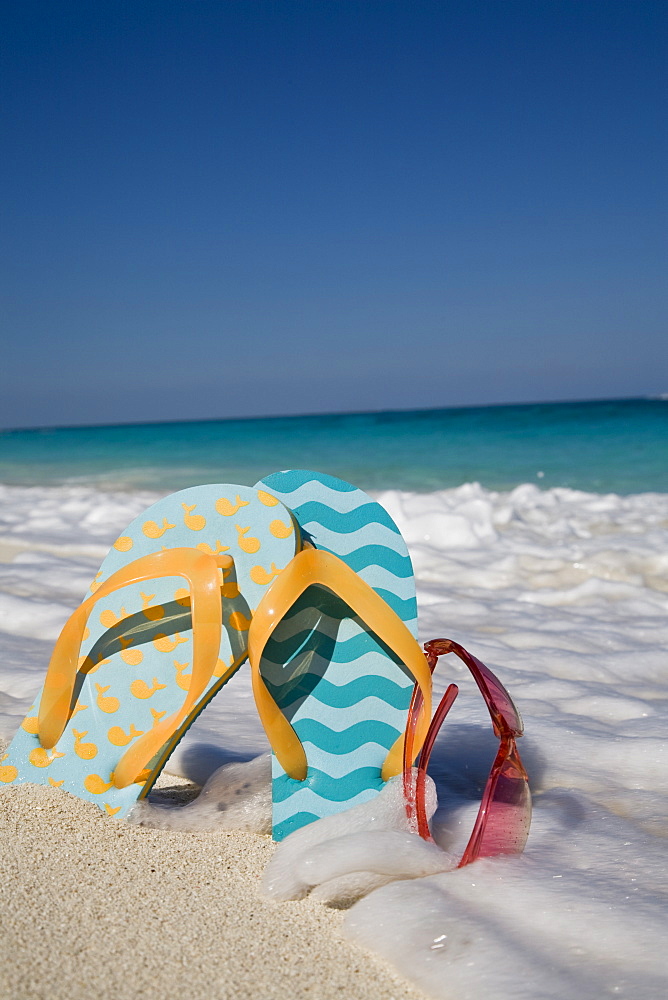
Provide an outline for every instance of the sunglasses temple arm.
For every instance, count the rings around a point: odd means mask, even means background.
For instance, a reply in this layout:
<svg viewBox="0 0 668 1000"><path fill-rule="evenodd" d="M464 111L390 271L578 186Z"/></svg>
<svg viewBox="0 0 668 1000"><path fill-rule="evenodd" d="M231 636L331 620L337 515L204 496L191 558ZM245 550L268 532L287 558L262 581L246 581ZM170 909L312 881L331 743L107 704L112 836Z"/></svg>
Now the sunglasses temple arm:
<svg viewBox="0 0 668 1000"><path fill-rule="evenodd" d="M416 817L416 783L413 773L413 763L415 756L414 752L416 728L423 702L423 697L419 686L416 681L413 691L408 711L404 742L403 767L403 786L406 814L411 826L415 827L417 822ZM436 661L426 656L431 673L433 673Z"/></svg>
<svg viewBox="0 0 668 1000"><path fill-rule="evenodd" d="M403 788L407 818L425 840L432 840L426 815L425 800L425 777L432 749L437 735L458 694L458 687L454 684L449 685L441 700L428 729L419 759L417 775L413 775L412 764L414 757L413 751L417 724L423 700L418 684L415 684L409 708L405 733L404 748ZM439 654L425 647L425 656L432 676L435 669Z"/></svg>
<svg viewBox="0 0 668 1000"><path fill-rule="evenodd" d="M431 753L438 733L458 694L458 685L450 684L446 690L437 708L428 730L424 745L420 755L416 779L415 800L418 833L424 840L432 840L426 813L425 800L425 781Z"/></svg>

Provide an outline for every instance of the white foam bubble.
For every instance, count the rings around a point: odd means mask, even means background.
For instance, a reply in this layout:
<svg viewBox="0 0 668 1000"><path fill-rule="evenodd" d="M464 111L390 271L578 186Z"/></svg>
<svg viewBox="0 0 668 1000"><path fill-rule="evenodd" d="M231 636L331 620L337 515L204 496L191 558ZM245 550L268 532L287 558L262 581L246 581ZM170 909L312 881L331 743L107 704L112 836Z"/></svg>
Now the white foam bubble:
<svg viewBox="0 0 668 1000"><path fill-rule="evenodd" d="M139 801L133 808L128 818L133 823L154 828L197 832L225 829L235 829L258 833L271 833L271 755L267 753L247 762L225 764L214 772L194 800L186 805L178 806L161 805L145 800Z"/></svg>
<svg viewBox="0 0 668 1000"><path fill-rule="evenodd" d="M423 874L443 870L451 865L449 857L434 845L427 844L412 832L406 812L402 781L401 777L392 779L374 799L301 828L288 836L279 846L265 872L264 887L268 894L278 899L299 899L315 886L320 886L320 897L334 903L349 901L394 878L411 876L406 873L413 871ZM428 781L427 808L430 817L436 808L436 797L432 781Z"/></svg>

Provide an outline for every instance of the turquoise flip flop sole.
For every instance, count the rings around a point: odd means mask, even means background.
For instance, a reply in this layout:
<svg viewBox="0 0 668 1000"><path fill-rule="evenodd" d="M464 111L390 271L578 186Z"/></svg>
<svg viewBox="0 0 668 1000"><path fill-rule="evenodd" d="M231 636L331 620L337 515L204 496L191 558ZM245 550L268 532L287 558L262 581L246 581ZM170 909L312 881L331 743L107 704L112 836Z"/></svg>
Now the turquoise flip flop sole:
<svg viewBox="0 0 668 1000"><path fill-rule="evenodd" d="M324 588L310 587L275 630L266 647L260 670L268 688L305 747L309 768L304 782L289 778L274 757L272 783L274 840L280 840L300 827L373 798L383 786L381 770L388 751L404 731L414 680L408 670L360 621L342 600ZM324 474L301 470L271 474L256 485L277 497L292 513L306 542L337 555L381 596L416 638L417 632L417 608L411 560L399 530L387 512L362 491L345 482Z"/></svg>
<svg viewBox="0 0 668 1000"><path fill-rule="evenodd" d="M223 626L218 665L198 705L150 763L139 781L119 790L113 783L114 768L133 740L179 709L186 697L192 660L192 633L189 594L185 580L177 575L126 586L99 601L88 620L88 636L83 643L71 718L54 749L42 749L38 738L36 701L0 762L0 780L6 784L27 782L53 785L94 803L111 815L124 817L138 799L146 796L176 744L204 707L246 657L247 629L253 612L272 580L294 556L300 540L290 513L267 491L216 483L187 489L162 499L136 518L112 547L90 589L91 594L116 571L136 559L167 548L194 547L214 554L225 553L233 556L235 570L226 577L222 593Z"/></svg>

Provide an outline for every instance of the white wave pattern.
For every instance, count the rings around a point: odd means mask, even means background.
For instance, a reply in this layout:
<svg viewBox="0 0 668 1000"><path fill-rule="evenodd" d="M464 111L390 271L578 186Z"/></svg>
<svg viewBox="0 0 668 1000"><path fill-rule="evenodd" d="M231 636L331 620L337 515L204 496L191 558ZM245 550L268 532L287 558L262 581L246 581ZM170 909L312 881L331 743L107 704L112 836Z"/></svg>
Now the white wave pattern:
<svg viewBox="0 0 668 1000"><path fill-rule="evenodd" d="M378 589L384 589L394 594L402 600L407 601L414 597L415 586L413 577L402 578L383 567L376 564L372 564L359 570L358 575L366 582Z"/></svg>
<svg viewBox="0 0 668 1000"><path fill-rule="evenodd" d="M306 739L303 744L309 758L309 752L319 753L322 769L331 777L335 779L342 779L354 771L368 766L368 762L379 754L384 756L387 752L387 748L373 741L364 744L355 750L345 754L338 754L328 753ZM303 808L303 803L299 806Z"/></svg>
<svg viewBox="0 0 668 1000"><path fill-rule="evenodd" d="M307 788L300 792L299 801L300 811L322 817L333 815L340 811L339 804L322 796ZM294 813L294 799L288 798L283 802L274 803L274 825L277 826L289 819ZM371 789L365 789L348 801L348 808L352 808L363 803L371 800L376 796L377 792Z"/></svg>
<svg viewBox="0 0 668 1000"><path fill-rule="evenodd" d="M320 496L324 503L328 503L335 509L342 513L348 513L359 508L359 494L357 490L341 492L333 489L325 484L318 481L317 485ZM313 500L313 481L308 481L289 493L292 508L296 508Z"/></svg>
<svg viewBox="0 0 668 1000"><path fill-rule="evenodd" d="M349 709L341 710L337 713L333 713L332 709L318 701L317 697L309 698L308 713L307 719L320 723L335 732L345 733L350 726L357 722L382 717L387 724L396 728L399 733L405 728L406 720L406 710L395 708L382 699L371 696L362 699ZM413 684L406 686L406 694L412 692ZM304 717L302 712L297 718Z"/></svg>
<svg viewBox="0 0 668 1000"><path fill-rule="evenodd" d="M308 521L302 526L313 536L316 547L323 547L331 550L342 557L356 551L365 545L380 544L401 555L405 554L405 547L399 536L386 526L381 524L374 524L366 525L349 534L336 532L313 521Z"/></svg>
<svg viewBox="0 0 668 1000"><path fill-rule="evenodd" d="M376 652L370 651L355 658L356 675L363 676L372 676L385 677L385 670L378 670L378 658ZM327 666L329 660L316 652L309 652L309 672L318 673ZM350 678L339 676L333 672L331 677L327 677L328 682L336 687L344 687L350 682ZM266 656L263 661L268 669L274 667L277 673L282 665L273 661ZM413 687L412 682L402 682L400 677L396 677L395 681L399 687ZM299 634L299 630L293 630L290 635Z"/></svg>

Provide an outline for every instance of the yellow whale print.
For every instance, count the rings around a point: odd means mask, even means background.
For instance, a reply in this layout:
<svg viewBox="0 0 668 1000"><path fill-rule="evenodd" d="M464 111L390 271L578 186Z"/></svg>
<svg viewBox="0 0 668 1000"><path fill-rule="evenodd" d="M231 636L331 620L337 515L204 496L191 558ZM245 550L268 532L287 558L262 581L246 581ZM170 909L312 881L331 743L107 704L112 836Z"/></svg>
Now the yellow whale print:
<svg viewBox="0 0 668 1000"><path fill-rule="evenodd" d="M194 531L201 531L206 525L206 519L201 515L191 513L197 505L187 505L182 503L181 505L184 511L183 519L185 526Z"/></svg>
<svg viewBox="0 0 668 1000"><path fill-rule="evenodd" d="M161 527L155 521L149 520L144 523L142 527L142 531L146 537L153 539L161 538L167 530L175 528L175 524L169 522L165 516Z"/></svg>
<svg viewBox="0 0 668 1000"><path fill-rule="evenodd" d="M37 735L39 731L38 716L33 716L31 717L26 717L23 722L21 728L26 732L32 735ZM30 710L34 709L33 705Z"/></svg>
<svg viewBox="0 0 668 1000"><path fill-rule="evenodd" d="M56 787L61 787L64 783L65 779L62 779L58 781L51 777L48 777L48 781L51 786L55 788Z"/></svg>
<svg viewBox="0 0 668 1000"><path fill-rule="evenodd" d="M99 618L100 623L106 628L112 628L116 626L128 616L126 609L122 607L118 616L111 610L105 609L100 613Z"/></svg>
<svg viewBox="0 0 668 1000"><path fill-rule="evenodd" d="M44 768L50 766L56 759L64 757L65 754L54 749L50 751L44 748L40 747L31 751L28 759L33 766Z"/></svg>
<svg viewBox="0 0 668 1000"><path fill-rule="evenodd" d="M281 570L277 568L273 562L270 564L270 570L268 573L261 565L257 565L251 568L249 574L254 583L260 585L268 585L274 578L280 574Z"/></svg>
<svg viewBox="0 0 668 1000"><path fill-rule="evenodd" d="M116 541L113 546L115 550L122 552L126 552L132 549L134 543L131 537L127 536L120 536Z"/></svg>
<svg viewBox="0 0 668 1000"><path fill-rule="evenodd" d="M181 689L187 691L190 685L192 674L185 674L184 671L189 667L189 662L184 663L180 663L176 660L174 660L174 666L177 672L176 683Z"/></svg>
<svg viewBox="0 0 668 1000"><path fill-rule="evenodd" d="M130 649L124 648L120 654L122 660L127 664L131 666L137 666L143 661L144 655L141 650L134 648Z"/></svg>
<svg viewBox="0 0 668 1000"><path fill-rule="evenodd" d="M270 507L277 506L279 502L277 498L270 494L265 491L260 490L257 494L258 499L264 506Z"/></svg>
<svg viewBox="0 0 668 1000"><path fill-rule="evenodd" d="M156 594L147 595L140 591L140 595L142 600L142 613L148 620L155 621L162 619L165 613L165 609L162 605L150 606L150 602L155 598Z"/></svg>
<svg viewBox="0 0 668 1000"><path fill-rule="evenodd" d="M294 528L292 522L288 525L279 519L273 520L270 525L270 531L273 536L280 539L288 538L293 532Z"/></svg>
<svg viewBox="0 0 668 1000"><path fill-rule="evenodd" d="M107 783L101 776L96 774L89 774L84 780L83 784L87 791L95 795L101 794L109 790L113 784L113 772L111 772Z"/></svg>
<svg viewBox="0 0 668 1000"><path fill-rule="evenodd" d="M2 765L2 762L10 755L6 753L0 756L0 782L6 783L10 783L14 781L18 775L18 771L16 767L12 765Z"/></svg>
<svg viewBox="0 0 668 1000"><path fill-rule="evenodd" d="M82 739L88 735L88 731L79 731L72 729L74 740L74 751L79 758L86 760L94 758L98 752L97 746L93 743L81 743Z"/></svg>
<svg viewBox="0 0 668 1000"><path fill-rule="evenodd" d="M229 622L230 627L236 631L243 632L247 631L250 627L251 619L246 617L242 612L234 612L230 615Z"/></svg>
<svg viewBox="0 0 668 1000"><path fill-rule="evenodd" d="M109 714L116 712L120 708L120 703L119 699L113 696L105 696L105 692L109 690L111 685L102 686L95 682L95 687L98 693L96 700L97 707L102 711Z"/></svg>
<svg viewBox="0 0 668 1000"><path fill-rule="evenodd" d="M127 735L120 726L111 727L108 731L107 736L109 742L116 746L126 746L135 738L143 734L144 731L137 730L135 726L131 723Z"/></svg>
<svg viewBox="0 0 668 1000"><path fill-rule="evenodd" d="M155 676L151 687L142 679L138 679L132 682L130 686L130 690L134 697L141 699L147 699L160 690L164 689L168 686L160 683Z"/></svg>
<svg viewBox="0 0 668 1000"><path fill-rule="evenodd" d="M178 645L189 642L188 638L181 637L179 632L175 632L172 640L166 634L157 634L152 641L155 648L160 652L172 652Z"/></svg>
<svg viewBox="0 0 668 1000"><path fill-rule="evenodd" d="M151 708L150 711L153 719L152 728L156 728L155 727L167 713L166 710L160 712L153 708Z"/></svg>
<svg viewBox="0 0 668 1000"><path fill-rule="evenodd" d="M113 808L109 803L104 803L104 809L110 817L114 816L119 812L122 807L121 806Z"/></svg>
<svg viewBox="0 0 668 1000"><path fill-rule="evenodd" d="M223 516L232 516L238 512L243 507L249 505L250 501L243 501L237 493L235 498L235 502L233 505L227 498L223 497L217 500L215 504L216 511Z"/></svg>
<svg viewBox="0 0 668 1000"><path fill-rule="evenodd" d="M177 603L183 607L190 607L190 591L186 588L178 588L174 593L174 599ZM202 548L199 545L198 548Z"/></svg>
<svg viewBox="0 0 668 1000"><path fill-rule="evenodd" d="M246 533L250 530L250 526L244 528L239 525L234 525L238 535L237 541L240 548L247 553L255 553L260 549L261 545L260 540L253 536L246 537Z"/></svg>

